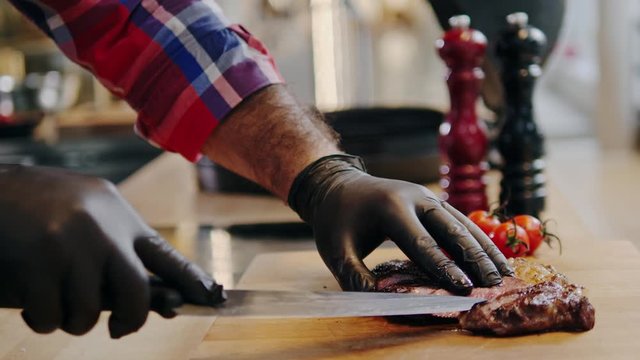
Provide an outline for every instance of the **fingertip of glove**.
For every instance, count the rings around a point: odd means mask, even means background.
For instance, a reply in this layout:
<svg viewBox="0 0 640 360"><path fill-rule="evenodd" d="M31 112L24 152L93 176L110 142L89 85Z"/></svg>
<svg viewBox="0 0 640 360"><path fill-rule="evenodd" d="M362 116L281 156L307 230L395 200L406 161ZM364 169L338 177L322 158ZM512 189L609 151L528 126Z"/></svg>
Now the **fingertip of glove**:
<svg viewBox="0 0 640 360"><path fill-rule="evenodd" d="M120 321L112 315L109 320L108 325L110 336L113 339L119 339L138 330L134 328Z"/></svg>
<svg viewBox="0 0 640 360"><path fill-rule="evenodd" d="M353 291L368 292L376 290L376 281L374 276L370 274L355 273L347 278L346 281L342 281L341 284L342 289L346 291Z"/></svg>
<svg viewBox="0 0 640 360"><path fill-rule="evenodd" d="M489 287L498 285L502 283L503 282L502 278L498 272L499 271L492 271L484 275L483 282L483 286Z"/></svg>
<svg viewBox="0 0 640 360"><path fill-rule="evenodd" d="M213 306L222 303L227 300L227 295L222 285L216 283L212 278L207 281L201 281L201 290L198 295L196 299L193 299L193 302L200 305Z"/></svg>
<svg viewBox="0 0 640 360"><path fill-rule="evenodd" d="M449 290L455 294L465 296L470 295L473 289L473 286L463 286L453 285L449 287Z"/></svg>
<svg viewBox="0 0 640 360"><path fill-rule="evenodd" d="M213 283L213 285L209 287L208 292L207 302L211 305L216 305L221 303L227 300L227 295L223 288L223 286L219 284L215 283Z"/></svg>
<svg viewBox="0 0 640 360"><path fill-rule="evenodd" d="M179 292L170 288L163 288L156 286L151 288L151 295L150 308L164 318L170 319L176 316L174 309L183 305L184 301Z"/></svg>
<svg viewBox="0 0 640 360"><path fill-rule="evenodd" d="M211 306L219 304L225 301L227 297L222 285L218 284L208 275L204 275L185 284L181 288L181 292L185 300L190 303L198 305Z"/></svg>
<svg viewBox="0 0 640 360"><path fill-rule="evenodd" d="M178 315L174 310L170 309L172 310L168 310L161 312L163 313L159 313L160 316L166 319L171 319L175 318Z"/></svg>
<svg viewBox="0 0 640 360"><path fill-rule="evenodd" d="M504 276L508 276L512 277L515 276L515 272L513 268L507 263L504 263L499 266L500 270L500 273Z"/></svg>
<svg viewBox="0 0 640 360"><path fill-rule="evenodd" d="M470 294L473 289L474 285L472 281L461 271L457 274L453 274L449 271L445 271L445 279L443 279L444 286L454 293L462 295L466 295Z"/></svg>
<svg viewBox="0 0 640 360"><path fill-rule="evenodd" d="M118 339L124 336L138 331L146 322L148 315L148 311L138 311L125 314L120 314L116 312L112 311L108 321L108 326L111 338Z"/></svg>
<svg viewBox="0 0 640 360"><path fill-rule="evenodd" d="M370 277L367 277L362 280L361 285L359 291L368 292L374 291L376 288L376 280Z"/></svg>
<svg viewBox="0 0 640 360"><path fill-rule="evenodd" d="M41 321L35 321L29 313L25 310L21 311L21 316L24 322L35 332L41 334L48 334L54 332L58 328L58 324L53 321L49 321L45 322Z"/></svg>

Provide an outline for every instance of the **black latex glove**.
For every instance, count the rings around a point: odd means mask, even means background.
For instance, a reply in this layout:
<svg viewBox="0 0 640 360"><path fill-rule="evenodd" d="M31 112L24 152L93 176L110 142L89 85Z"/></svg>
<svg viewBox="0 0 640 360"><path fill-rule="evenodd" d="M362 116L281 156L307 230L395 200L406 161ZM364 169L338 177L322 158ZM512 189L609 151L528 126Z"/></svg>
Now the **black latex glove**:
<svg viewBox="0 0 640 360"><path fill-rule="evenodd" d="M135 331L143 325L151 307L165 317L174 316L172 308L180 304L181 300L204 305L211 305L224 301L222 288L202 270L188 261L146 225L120 195L112 184L100 179L52 169L15 166L0 166L0 306L23 308L22 316L27 324L37 333L47 333L59 328L71 334L84 334L94 326L102 309L112 309L109 325L111 337L118 338ZM164 286L150 286L147 268L163 280Z"/></svg>
<svg viewBox="0 0 640 360"><path fill-rule="evenodd" d="M465 216L422 186L402 181L379 178L366 174L359 158L347 155L332 155L318 160L303 170L293 183L288 200L291 207L307 222L312 226L320 255L344 290L359 291L369 291L375 289L375 279L362 260L386 239L391 239L414 262L449 290L464 294L470 292L473 286L490 286L499 284L502 280L501 275L512 275L513 271L508 264L506 259L487 236ZM441 248L451 255L455 261L451 260L442 252Z"/></svg>

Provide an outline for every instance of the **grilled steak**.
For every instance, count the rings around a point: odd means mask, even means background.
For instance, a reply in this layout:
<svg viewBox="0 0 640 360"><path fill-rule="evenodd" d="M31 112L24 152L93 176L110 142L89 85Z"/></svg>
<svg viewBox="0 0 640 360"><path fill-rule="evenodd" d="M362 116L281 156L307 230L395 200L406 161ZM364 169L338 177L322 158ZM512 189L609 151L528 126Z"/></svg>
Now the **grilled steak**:
<svg viewBox="0 0 640 360"><path fill-rule="evenodd" d="M568 282L566 278L551 267L538 264L522 259L511 261L518 277L504 277L501 285L489 288L475 288L469 296L487 299L487 301L476 305L467 313L456 313L436 314L437 317L458 318L461 327L471 331L506 336L537 332L566 330L583 331L591 329L594 325L595 311L586 297L582 295L582 289ZM451 293L439 287L437 283L410 261L392 260L379 265L372 270L377 278L377 291L388 292L442 295L451 295Z"/></svg>
<svg viewBox="0 0 640 360"><path fill-rule="evenodd" d="M570 331L585 331L593 328L595 321L595 310L588 300L582 293L582 289L572 284L564 284L547 281L524 288L511 290L489 301L475 305L472 309L459 317L461 328L475 332L484 332L502 336L509 336L530 333L565 330Z"/></svg>
<svg viewBox="0 0 640 360"><path fill-rule="evenodd" d="M456 295L446 290L441 288L412 262L399 260L392 260L375 266L373 272L377 278L377 291L385 292L404 293L412 293L428 295ZM519 279L512 277L505 277L502 284L489 288L474 288L469 296L479 298L490 299L511 290L527 287L527 283Z"/></svg>

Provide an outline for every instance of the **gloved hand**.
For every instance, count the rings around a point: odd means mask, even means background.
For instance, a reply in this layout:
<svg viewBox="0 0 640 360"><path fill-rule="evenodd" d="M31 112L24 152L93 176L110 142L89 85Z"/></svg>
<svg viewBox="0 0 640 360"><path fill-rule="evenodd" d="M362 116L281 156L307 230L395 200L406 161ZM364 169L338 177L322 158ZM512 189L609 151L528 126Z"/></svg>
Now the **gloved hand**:
<svg viewBox="0 0 640 360"><path fill-rule="evenodd" d="M501 275L513 275L513 271L508 264L506 259L487 236L465 216L422 186L402 181L374 177L364 173L364 166L359 158L348 155L332 155L320 159L305 168L296 178L291 188L288 200L291 207L307 222L312 226L320 255L344 290L357 291L369 291L375 289L375 279L362 260L388 238L395 242L408 257L447 289L464 294L469 293L474 285L483 286L498 285L502 280ZM441 248L451 255L455 261L450 260L443 252Z"/></svg>
<svg viewBox="0 0 640 360"><path fill-rule="evenodd" d="M188 261L152 230L120 196L113 185L101 179L73 174L60 170L14 166L0 166L0 306L23 308L22 315L26 323L37 333L47 333L59 328L71 334L84 334L94 326L102 309L110 309L109 329L112 337L117 338L135 331L143 325L151 306L166 318L174 315L171 309L182 301L211 306L224 300L223 288L202 270ZM159 276L168 287L149 287L149 276L145 267Z"/></svg>

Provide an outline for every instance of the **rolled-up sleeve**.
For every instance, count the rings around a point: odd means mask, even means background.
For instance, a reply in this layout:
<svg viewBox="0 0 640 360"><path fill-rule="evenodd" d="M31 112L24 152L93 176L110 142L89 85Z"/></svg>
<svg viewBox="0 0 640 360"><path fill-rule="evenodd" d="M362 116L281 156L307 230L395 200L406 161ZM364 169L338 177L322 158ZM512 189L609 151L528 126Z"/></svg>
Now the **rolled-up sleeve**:
<svg viewBox="0 0 640 360"><path fill-rule="evenodd" d="M152 143L169 151L178 152L191 161L197 160L204 142L230 111L250 95L263 87L283 81L272 58L263 44L240 25L230 23L213 0L153 0L131 1L101 0L22 1L11 0L15 6L34 21L59 47L70 59L89 70L111 91L128 102L138 115L135 131Z"/></svg>

